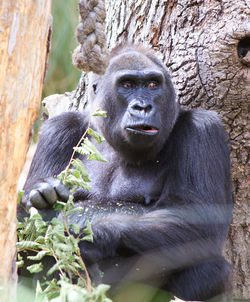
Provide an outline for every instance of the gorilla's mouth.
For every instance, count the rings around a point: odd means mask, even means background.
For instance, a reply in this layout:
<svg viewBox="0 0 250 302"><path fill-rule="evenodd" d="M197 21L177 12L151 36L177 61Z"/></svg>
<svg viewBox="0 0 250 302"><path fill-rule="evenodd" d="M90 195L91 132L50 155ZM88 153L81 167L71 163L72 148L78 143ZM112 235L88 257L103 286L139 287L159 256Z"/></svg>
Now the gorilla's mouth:
<svg viewBox="0 0 250 302"><path fill-rule="evenodd" d="M146 125L136 125L134 126L130 126L126 128L127 130L135 133L135 134L137 133L150 135L154 135L158 133L158 129L152 126Z"/></svg>

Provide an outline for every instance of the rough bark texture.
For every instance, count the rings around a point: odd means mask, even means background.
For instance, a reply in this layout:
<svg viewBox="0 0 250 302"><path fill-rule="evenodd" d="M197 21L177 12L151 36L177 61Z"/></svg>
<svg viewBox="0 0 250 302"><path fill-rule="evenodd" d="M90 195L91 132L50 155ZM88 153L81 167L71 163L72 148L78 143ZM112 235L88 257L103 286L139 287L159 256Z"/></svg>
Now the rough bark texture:
<svg viewBox="0 0 250 302"><path fill-rule="evenodd" d="M232 176L235 201L233 219L227 244L226 251L227 256L234 267L234 293L237 298L250 298L249 289L249 249L248 245L249 231L249 219L248 215L249 203L249 136L250 125L248 120L250 93L250 50L244 59L240 59L238 53L238 44L240 40L250 36L250 0L240 0L236 1L228 0L170 0L166 1L158 0L146 0L142 1L132 0L107 0L106 4L107 8L107 29L109 48L115 46L118 42L127 41L139 41L156 49L170 70L177 90L180 103L192 107L201 107L214 110L220 113L231 139L232 157Z"/></svg>
<svg viewBox="0 0 250 302"><path fill-rule="evenodd" d="M0 283L3 288L0 294L2 301L8 301L8 285L16 278L15 255L15 251L16 233L15 229L16 213L16 189L18 178L24 163L29 141L31 127L37 117L40 105L41 92L45 71L51 32L51 1L35 0L33 1L23 0L0 1L0 68L1 72L0 81L0 170L0 190L1 194L0 201L0 257L1 261L0 270ZM15 292L11 285L9 300L13 302L12 295Z"/></svg>

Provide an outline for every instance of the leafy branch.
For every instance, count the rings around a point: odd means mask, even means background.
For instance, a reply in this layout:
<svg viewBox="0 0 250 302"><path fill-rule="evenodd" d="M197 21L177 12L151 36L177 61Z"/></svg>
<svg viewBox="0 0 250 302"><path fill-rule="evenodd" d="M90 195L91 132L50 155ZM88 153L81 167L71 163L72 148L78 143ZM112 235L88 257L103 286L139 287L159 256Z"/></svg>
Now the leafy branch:
<svg viewBox="0 0 250 302"><path fill-rule="evenodd" d="M75 147L68 165L65 170L58 175L58 177L65 185L70 186L75 186L84 188L86 190L90 190L89 184L90 180L87 172L81 160L77 159L74 159L76 152L82 155L86 155L88 160L95 160L103 162L106 162L106 160L97 149L95 146L86 136L88 134L96 140L98 144L105 141L105 140L101 135L90 128L91 118L88 125L88 126L78 143ZM102 117L106 117L106 112L104 111L98 110L93 113L91 117L98 116ZM73 169L69 168L73 165Z"/></svg>
<svg viewBox="0 0 250 302"><path fill-rule="evenodd" d="M93 241L91 225L87 221L85 229L81 230L79 225L71 224L67 221L67 217L74 212L82 211L82 208L78 208L74 206L73 197L74 190L78 187L82 187L88 191L90 188L90 180L87 172L82 162L78 159L74 159L76 152L86 156L90 160L106 161L90 140L85 136L89 135L95 139L98 143L105 141L103 137L90 128L90 120L88 126L74 150L68 166L58 177L64 184L71 187L69 200L65 203L58 201L54 208L60 212L59 218L54 218L50 221L44 221L42 217L35 208L31 208L30 216L25 218L22 222L17 221L17 230L18 240L17 244L18 258L17 265L21 269L27 261L33 263L25 268L32 274L38 273L42 274L44 270L48 270L45 280L42 284L38 281L37 285L35 302L43 302L88 301L109 302L112 301L105 296L109 286L102 284L93 288L85 263L80 254L79 244L81 240ZM54 263L49 269L45 267L47 262L45 258L51 257L54 259ZM99 110L92 115L95 116L102 116L106 117L106 113ZM18 194L20 199L22 194ZM70 231L74 231L74 236Z"/></svg>

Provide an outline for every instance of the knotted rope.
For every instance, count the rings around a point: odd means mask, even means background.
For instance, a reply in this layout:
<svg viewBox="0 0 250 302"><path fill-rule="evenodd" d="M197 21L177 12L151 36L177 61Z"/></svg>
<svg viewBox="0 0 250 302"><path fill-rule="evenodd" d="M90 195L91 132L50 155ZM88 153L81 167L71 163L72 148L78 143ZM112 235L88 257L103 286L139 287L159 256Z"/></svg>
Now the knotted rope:
<svg viewBox="0 0 250 302"><path fill-rule="evenodd" d="M78 41L80 45L73 51L72 59L74 66L86 72L90 72L91 71L97 74L104 74L107 67L109 63L109 55L106 47L105 24L106 11L105 10L105 0L79 0L79 11L81 20L79 24L76 29L76 36Z"/></svg>

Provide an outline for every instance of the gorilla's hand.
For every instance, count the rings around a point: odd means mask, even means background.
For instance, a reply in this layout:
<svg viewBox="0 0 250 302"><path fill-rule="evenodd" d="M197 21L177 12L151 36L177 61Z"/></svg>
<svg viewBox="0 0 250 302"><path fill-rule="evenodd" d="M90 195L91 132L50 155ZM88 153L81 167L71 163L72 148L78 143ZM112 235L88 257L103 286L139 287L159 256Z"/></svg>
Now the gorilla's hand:
<svg viewBox="0 0 250 302"><path fill-rule="evenodd" d="M79 243L79 247L81 252L81 255L84 261L87 265L88 266L90 266L96 263L97 263L104 258L102 247L102 243L104 242L99 242L96 240L93 241L95 242L89 242L84 240Z"/></svg>
<svg viewBox="0 0 250 302"><path fill-rule="evenodd" d="M62 202L67 202L67 201L69 197L69 191L67 187L60 182L57 178L49 177L38 183L36 185L30 192L29 195L29 202L27 202L26 207L30 207L33 206L38 209L47 209L52 207L57 200L64 201Z"/></svg>
<svg viewBox="0 0 250 302"><path fill-rule="evenodd" d="M111 258L117 256L118 251L121 244L122 237L123 231L127 228L126 224L130 225L132 221L136 218L131 215L121 214L116 214L112 213L112 214L99 218L92 218L91 224L93 235L93 242L89 242L84 240L79 243L79 247L81 251L81 255L88 265L91 265L100 261L104 259Z"/></svg>

